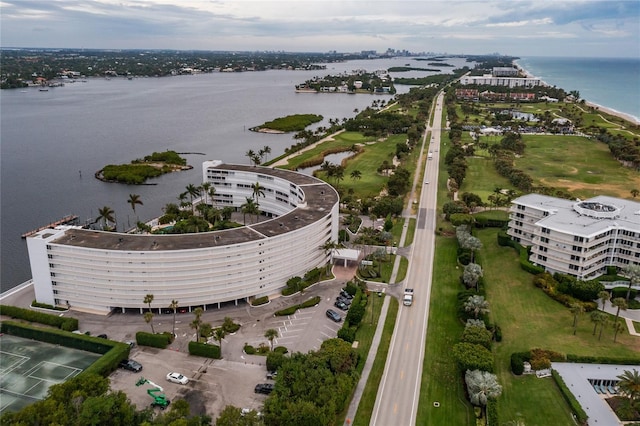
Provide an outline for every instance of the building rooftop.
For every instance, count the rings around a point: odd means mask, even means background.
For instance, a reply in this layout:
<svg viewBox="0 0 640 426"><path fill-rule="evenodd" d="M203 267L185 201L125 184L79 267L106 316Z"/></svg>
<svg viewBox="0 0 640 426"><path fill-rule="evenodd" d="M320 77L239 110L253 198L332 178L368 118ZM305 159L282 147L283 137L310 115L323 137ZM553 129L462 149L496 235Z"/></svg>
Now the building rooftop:
<svg viewBox="0 0 640 426"><path fill-rule="evenodd" d="M328 214L339 199L337 192L328 184L314 177L291 171L271 168L224 164L220 164L217 168L225 170L236 170L262 174L281 178L301 187L305 195L305 204L298 207L283 215L255 224L227 230L187 234L131 234L71 228L61 237L51 243L89 248L130 251L160 251L194 249L243 243L280 235L310 225ZM49 231L38 234L43 237L56 231Z"/></svg>
<svg viewBox="0 0 640 426"><path fill-rule="evenodd" d="M600 233L610 228L624 228L632 230L640 230L640 202L601 195L587 200L568 200L537 194L527 194L513 201L520 204L549 212L549 215L538 222L540 226L562 232L567 232L575 235L587 237Z"/></svg>

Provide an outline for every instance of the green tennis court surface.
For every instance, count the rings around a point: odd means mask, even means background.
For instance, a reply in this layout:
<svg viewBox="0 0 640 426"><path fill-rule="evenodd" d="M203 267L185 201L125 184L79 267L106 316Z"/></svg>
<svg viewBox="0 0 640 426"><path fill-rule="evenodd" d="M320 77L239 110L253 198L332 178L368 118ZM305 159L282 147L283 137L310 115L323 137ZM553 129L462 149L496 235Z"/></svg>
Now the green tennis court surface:
<svg viewBox="0 0 640 426"><path fill-rule="evenodd" d="M19 411L25 406L39 400L44 399L50 386L63 382L77 375L98 359L101 355L4 334L0 336L0 414L6 411Z"/></svg>

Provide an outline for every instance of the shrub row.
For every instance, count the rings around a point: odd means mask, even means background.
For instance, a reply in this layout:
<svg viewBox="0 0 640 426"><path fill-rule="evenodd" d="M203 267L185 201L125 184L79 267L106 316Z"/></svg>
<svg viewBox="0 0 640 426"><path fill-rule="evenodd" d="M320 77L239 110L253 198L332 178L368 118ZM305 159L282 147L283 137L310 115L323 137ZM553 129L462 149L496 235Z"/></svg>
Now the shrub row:
<svg viewBox="0 0 640 426"><path fill-rule="evenodd" d="M138 345L153 347L164 349L170 344L170 335L167 333L154 334L140 331L136 333L136 341Z"/></svg>
<svg viewBox="0 0 640 426"><path fill-rule="evenodd" d="M300 304L294 305L281 310L275 312L274 316L283 316L295 314L296 310L311 307L317 305L321 300L320 296L316 296Z"/></svg>
<svg viewBox="0 0 640 426"><path fill-rule="evenodd" d="M210 358L217 359L221 359L221 351L220 346L216 345L212 345L190 341L188 346L189 354L192 355Z"/></svg>
<svg viewBox="0 0 640 426"><path fill-rule="evenodd" d="M8 305L0 305L0 314L14 318L36 323L57 327L65 331L73 331L78 329L78 321L76 318L64 317L17 307Z"/></svg>
<svg viewBox="0 0 640 426"><path fill-rule="evenodd" d="M254 306L258 306L263 305L269 302L269 298L268 296L264 296L255 299L251 301L251 305Z"/></svg>
<svg viewBox="0 0 640 426"><path fill-rule="evenodd" d="M579 425L587 425L588 416L574 396L568 388L559 374L554 370L552 370L552 375L562 394L564 398L568 404L571 408L574 414Z"/></svg>
<svg viewBox="0 0 640 426"><path fill-rule="evenodd" d="M629 291L628 287L616 287L612 289L611 290L611 299L617 298L619 297L627 299L626 298L628 290ZM634 299L637 295L638 291L637 290L632 288L630 292L630 299Z"/></svg>
<svg viewBox="0 0 640 426"><path fill-rule="evenodd" d="M585 363L608 364L633 365L640 365L640 357L634 357L626 358L602 356L590 356L571 354L566 354L566 362L579 363Z"/></svg>
<svg viewBox="0 0 640 426"><path fill-rule="evenodd" d="M493 398L487 398L486 413L487 426L499 426L498 405L497 399Z"/></svg>
<svg viewBox="0 0 640 426"><path fill-rule="evenodd" d="M103 355L80 374L87 374L91 373L101 375L105 377L117 368L120 361L128 357L130 349L129 345L100 338L53 329L44 329L32 325L17 323L10 321L5 321L0 324L0 331L7 334L48 343L99 354Z"/></svg>
<svg viewBox="0 0 640 426"><path fill-rule="evenodd" d="M559 283L548 273L542 273L536 275L533 280L535 286L542 289L545 294L565 306L570 307L575 304L581 304L586 312L590 312L597 309L597 302L589 301L582 301L568 294L562 293Z"/></svg>
<svg viewBox="0 0 640 426"><path fill-rule="evenodd" d="M67 311L67 309L65 308L57 307L49 304L37 302L36 300L32 300L31 307L46 309L57 311Z"/></svg>

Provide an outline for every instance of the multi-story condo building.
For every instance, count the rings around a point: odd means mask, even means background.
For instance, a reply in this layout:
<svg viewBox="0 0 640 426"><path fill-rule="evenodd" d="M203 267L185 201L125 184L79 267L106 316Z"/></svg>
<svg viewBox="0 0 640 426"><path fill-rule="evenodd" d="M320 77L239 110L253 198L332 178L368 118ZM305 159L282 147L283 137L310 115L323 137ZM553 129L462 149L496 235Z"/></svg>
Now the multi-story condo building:
<svg viewBox="0 0 640 426"><path fill-rule="evenodd" d="M537 78L529 77L499 77L488 74L481 76L464 76L460 78L460 84L465 85L477 85L500 86L504 86L512 88L517 87L530 87L543 86L545 85L543 81Z"/></svg>
<svg viewBox="0 0 640 426"><path fill-rule="evenodd" d="M528 194L512 201L508 233L518 243L531 248L530 261L553 273L570 274L584 281L606 274L608 266L623 267L630 264L640 265L640 202L605 196L599 196L583 201L574 201L536 194Z"/></svg>
<svg viewBox="0 0 640 426"><path fill-rule="evenodd" d="M258 196L259 208L269 220L233 229L201 233L172 235L116 233L65 226L43 230L27 238L27 243L36 298L40 302L96 313L107 314L115 310L140 312L146 306L143 302L146 294L154 294L153 308L166 308L176 299L181 308L220 306L224 302L237 302L248 298L275 295L292 276L302 276L306 271L325 264L330 256L322 247L326 242L337 241L339 220L339 197L334 188L319 179L299 173L271 168L224 164L218 161L203 162L203 180L212 184L216 190L213 202L219 207L229 206L238 209L253 195L252 184L259 183L265 196Z"/></svg>

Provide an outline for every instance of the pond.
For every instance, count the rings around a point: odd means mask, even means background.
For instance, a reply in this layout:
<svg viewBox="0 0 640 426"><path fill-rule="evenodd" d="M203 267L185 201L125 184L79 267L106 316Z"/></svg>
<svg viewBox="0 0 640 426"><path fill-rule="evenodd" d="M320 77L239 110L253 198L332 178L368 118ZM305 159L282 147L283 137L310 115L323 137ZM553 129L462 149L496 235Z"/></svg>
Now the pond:
<svg viewBox="0 0 640 426"><path fill-rule="evenodd" d="M354 153L350 151L344 151L346 152L335 153L324 156L324 161L328 161L328 162L336 165L340 165L343 160L349 157L354 155ZM304 174L311 175L317 170L321 169L321 165L316 165L318 166L314 166L302 169L298 169L297 171Z"/></svg>

